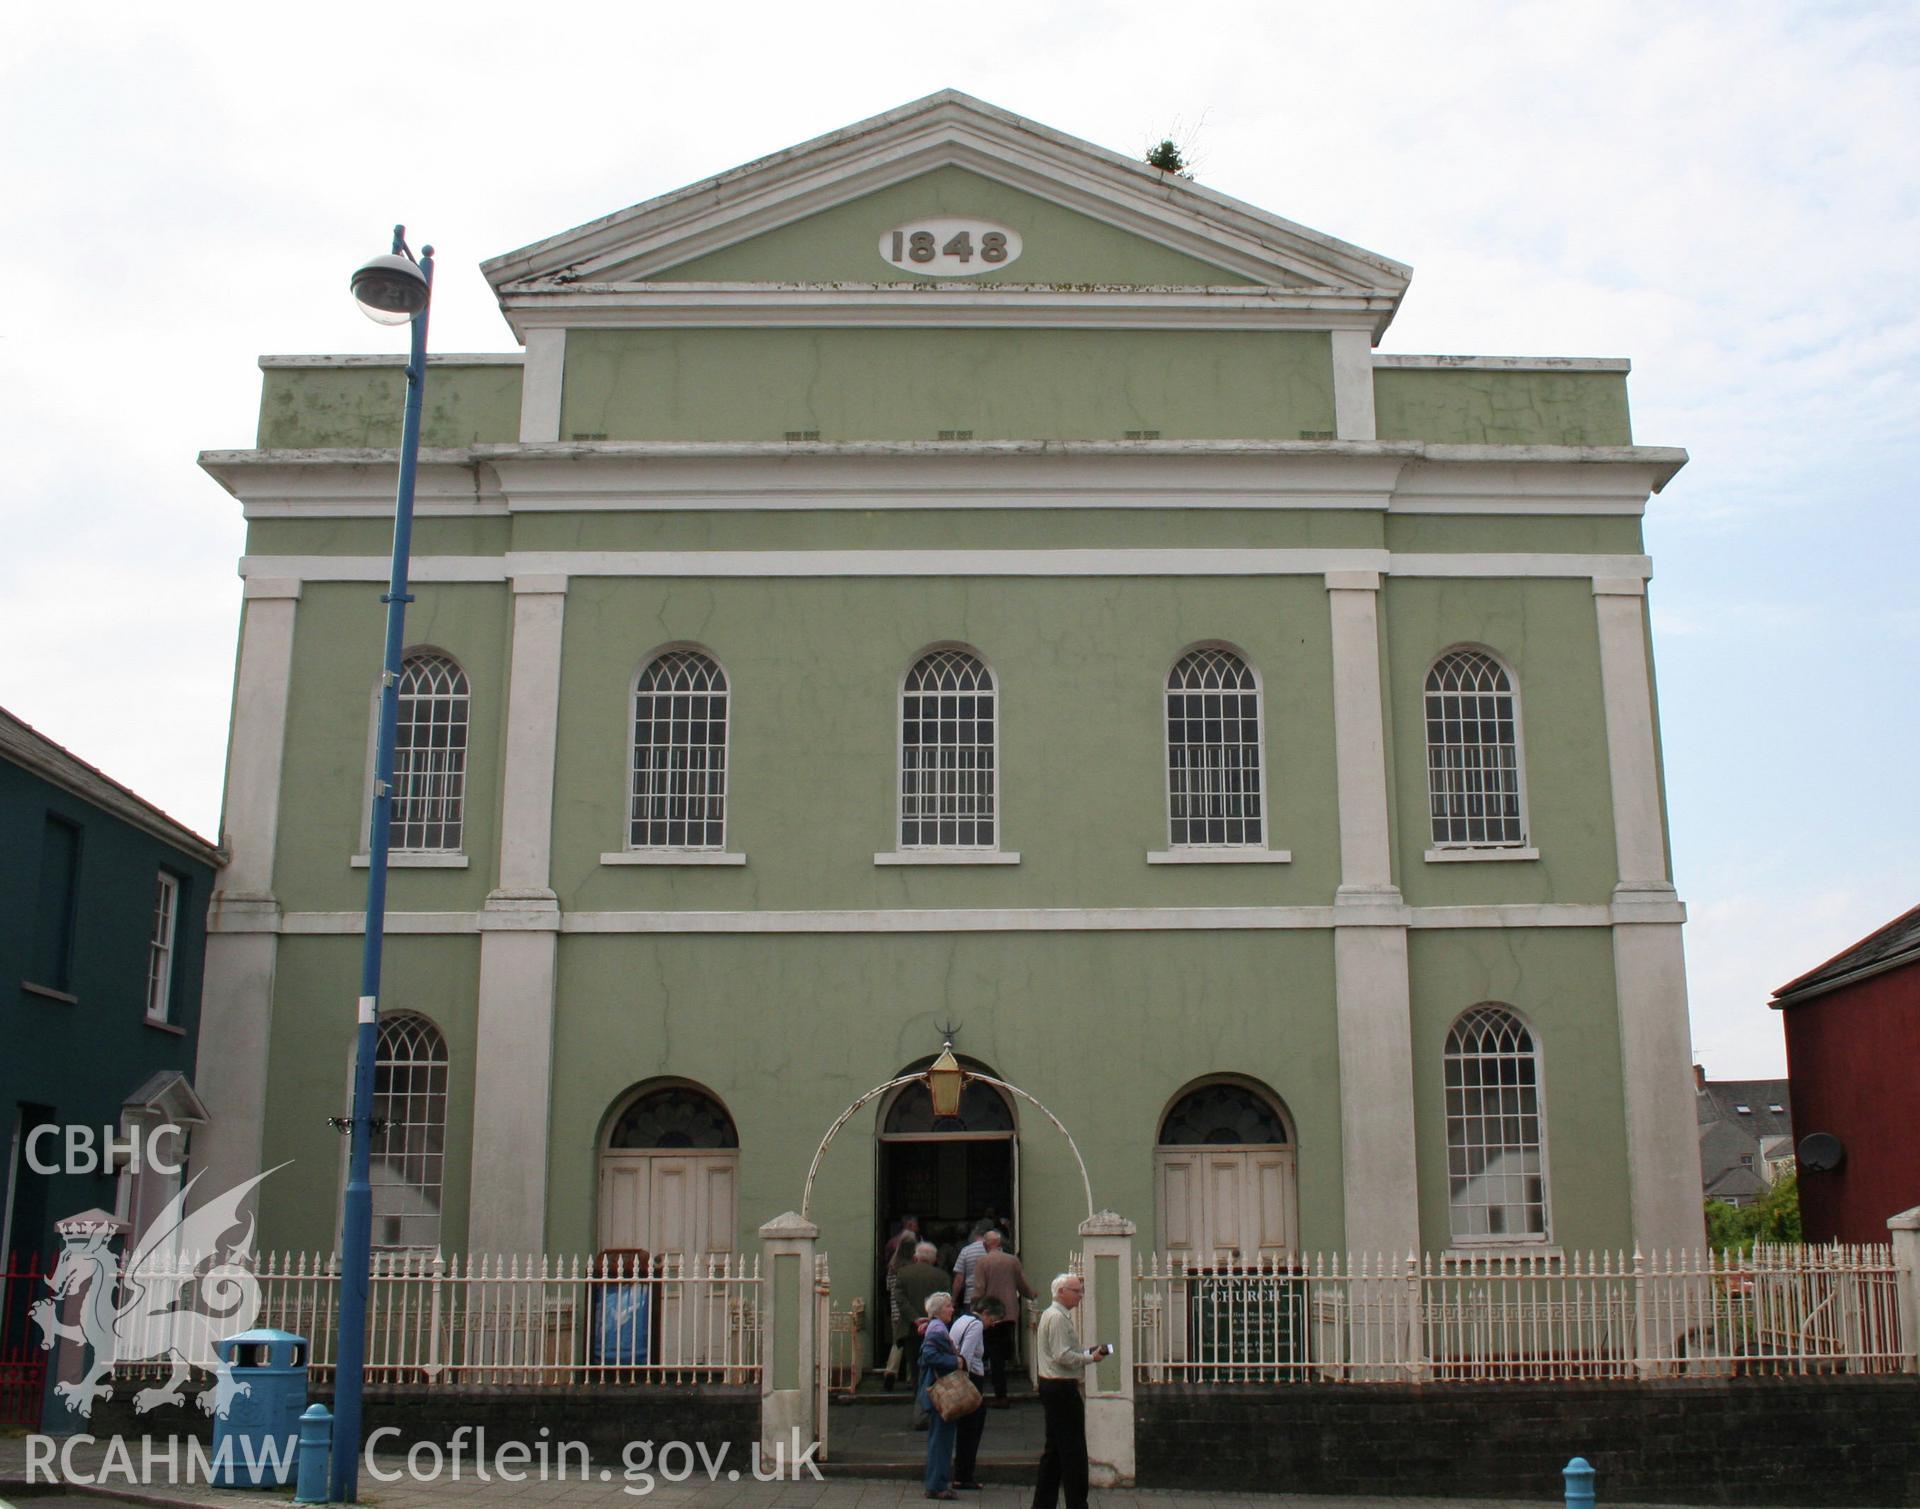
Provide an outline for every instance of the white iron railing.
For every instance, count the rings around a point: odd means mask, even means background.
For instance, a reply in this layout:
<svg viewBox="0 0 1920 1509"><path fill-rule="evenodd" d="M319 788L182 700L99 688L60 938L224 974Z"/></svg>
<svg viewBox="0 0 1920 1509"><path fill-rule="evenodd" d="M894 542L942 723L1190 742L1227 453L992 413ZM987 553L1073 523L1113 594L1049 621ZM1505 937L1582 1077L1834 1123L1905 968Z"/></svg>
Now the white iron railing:
<svg viewBox="0 0 1920 1509"><path fill-rule="evenodd" d="M366 1364L368 1381L389 1384L498 1385L758 1383L760 1362L761 1282L758 1255L659 1255L644 1263L632 1255L581 1258L375 1253L369 1296ZM333 1255L265 1253L248 1265L261 1295L255 1326L283 1329L309 1338L311 1371L318 1378L331 1378L338 1340L339 1276ZM174 1334L200 1321L189 1315L161 1313L133 1321L120 1355L164 1359ZM162 1292L207 1265L175 1257L128 1276L148 1292ZM165 1374L166 1363L154 1361L119 1370Z"/></svg>
<svg viewBox="0 0 1920 1509"><path fill-rule="evenodd" d="M1156 1255L1139 1260L1135 1283L1136 1377L1144 1383L1485 1382L1899 1372L1913 1369L1915 1338L1901 1336L1897 1271L1890 1248L1780 1246L1739 1254L1454 1256L1394 1259L1329 1256L1207 1264L1183 1255Z"/></svg>

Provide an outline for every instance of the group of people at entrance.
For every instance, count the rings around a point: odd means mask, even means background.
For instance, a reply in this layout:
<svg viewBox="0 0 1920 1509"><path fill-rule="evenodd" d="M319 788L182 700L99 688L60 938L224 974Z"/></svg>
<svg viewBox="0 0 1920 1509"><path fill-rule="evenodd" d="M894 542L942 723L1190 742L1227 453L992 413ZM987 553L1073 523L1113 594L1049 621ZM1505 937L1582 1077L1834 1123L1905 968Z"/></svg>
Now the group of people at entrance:
<svg viewBox="0 0 1920 1509"><path fill-rule="evenodd" d="M928 1499L956 1499L956 1490L979 1489L975 1473L987 1406L983 1385L992 1383L994 1408L1007 1408L1007 1369L1016 1335L1019 1300L1036 1297L1016 1256L1004 1249L1005 1234L991 1221L982 1220L954 1259L952 1275L937 1264L938 1248L919 1239L918 1223L909 1216L887 1250L895 1339L885 1372L888 1387L901 1375L915 1377L914 1424L928 1431L924 1490ZM1037 1339L1039 1394L1045 1422L1045 1439L1033 1509L1054 1509L1063 1486L1069 1509L1086 1509L1088 1477L1082 1373L1111 1347L1081 1347L1071 1315L1084 1294L1083 1281L1071 1273L1053 1279L1050 1306L1041 1318ZM957 1373L972 1386L956 1388L948 1381Z"/></svg>

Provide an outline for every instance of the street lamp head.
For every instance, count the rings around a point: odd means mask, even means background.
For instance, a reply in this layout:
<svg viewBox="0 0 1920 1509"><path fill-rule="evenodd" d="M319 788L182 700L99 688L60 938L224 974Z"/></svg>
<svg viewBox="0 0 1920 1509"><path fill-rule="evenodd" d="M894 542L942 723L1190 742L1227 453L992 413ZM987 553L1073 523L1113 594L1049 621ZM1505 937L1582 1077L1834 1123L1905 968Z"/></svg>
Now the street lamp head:
<svg viewBox="0 0 1920 1509"><path fill-rule="evenodd" d="M351 278L352 292L361 309L371 320L384 325L404 325L428 305L430 283L421 268L404 255L390 254L375 257L360 267Z"/></svg>

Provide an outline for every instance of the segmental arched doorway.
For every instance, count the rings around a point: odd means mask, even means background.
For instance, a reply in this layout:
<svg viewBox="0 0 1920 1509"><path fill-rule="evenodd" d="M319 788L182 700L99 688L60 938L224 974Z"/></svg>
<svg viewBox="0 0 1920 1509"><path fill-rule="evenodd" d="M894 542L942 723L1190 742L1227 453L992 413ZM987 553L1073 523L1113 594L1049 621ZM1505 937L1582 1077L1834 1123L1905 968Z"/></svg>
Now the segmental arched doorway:
<svg viewBox="0 0 1920 1509"><path fill-rule="evenodd" d="M1298 1250L1297 1153L1290 1119L1279 1097L1257 1082L1237 1076L1216 1076L1194 1083L1174 1097L1161 1121L1155 1152L1156 1211L1161 1248L1205 1263L1254 1261L1263 1256L1289 1256Z"/></svg>

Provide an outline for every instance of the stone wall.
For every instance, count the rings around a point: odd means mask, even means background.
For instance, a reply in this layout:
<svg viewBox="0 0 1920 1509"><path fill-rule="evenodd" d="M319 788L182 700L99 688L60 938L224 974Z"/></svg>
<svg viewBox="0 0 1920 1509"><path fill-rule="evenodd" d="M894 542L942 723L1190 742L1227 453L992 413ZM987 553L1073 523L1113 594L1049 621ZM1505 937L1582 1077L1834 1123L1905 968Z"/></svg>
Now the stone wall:
<svg viewBox="0 0 1920 1509"><path fill-rule="evenodd" d="M1887 1505L1920 1503L1920 1452L1914 1445L1914 1420L1920 1416L1920 1377L1428 1387L1401 1386L1141 1387L1136 1405L1138 1484L1143 1487L1280 1493L1558 1500L1564 1491L1560 1470L1576 1454L1596 1467L1599 1502L1652 1501L1697 1504Z"/></svg>

